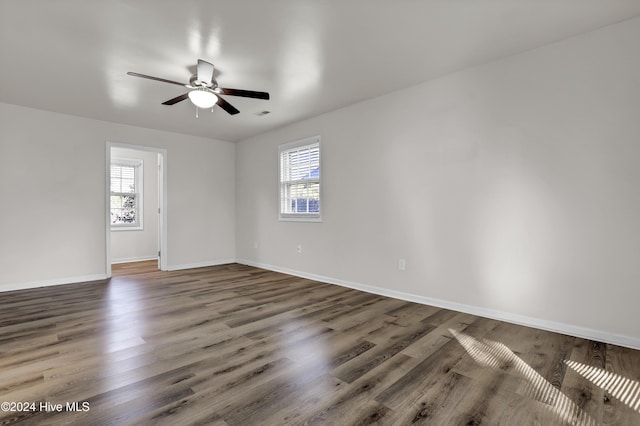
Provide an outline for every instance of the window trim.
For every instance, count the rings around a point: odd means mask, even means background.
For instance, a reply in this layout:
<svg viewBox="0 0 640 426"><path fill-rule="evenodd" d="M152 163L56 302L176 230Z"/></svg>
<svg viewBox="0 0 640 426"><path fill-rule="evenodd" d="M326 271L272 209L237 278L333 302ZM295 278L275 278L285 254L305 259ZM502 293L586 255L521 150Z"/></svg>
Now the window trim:
<svg viewBox="0 0 640 426"><path fill-rule="evenodd" d="M278 216L278 221L307 222L322 222L323 201L322 186L322 149L321 136L316 136L310 137L279 145L278 147L277 158L278 171L277 176L277 194ZM318 163L319 177L317 181L319 189L318 213L283 213L282 210L282 162L282 152L303 146L317 144L319 155Z"/></svg>
<svg viewBox="0 0 640 426"><path fill-rule="evenodd" d="M143 191L144 188L143 183L143 161L139 159L123 158L115 157L111 159L110 167L113 165L135 167L135 180L136 190L135 194L136 204L136 222L129 224L116 224L110 223L110 229L113 231L136 231L145 229L144 228L143 220L144 216L143 204L144 206ZM109 201L112 194L120 195L120 193L114 193L110 191L111 187L111 183L109 180ZM111 176L111 171L108 175Z"/></svg>

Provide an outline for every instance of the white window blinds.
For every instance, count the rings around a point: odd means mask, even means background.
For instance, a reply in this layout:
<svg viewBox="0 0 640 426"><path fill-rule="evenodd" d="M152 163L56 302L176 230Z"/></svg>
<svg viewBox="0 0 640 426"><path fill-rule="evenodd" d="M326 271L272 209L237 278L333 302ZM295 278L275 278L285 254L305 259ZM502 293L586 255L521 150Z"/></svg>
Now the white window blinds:
<svg viewBox="0 0 640 426"><path fill-rule="evenodd" d="M135 166L124 165L115 163L111 165L111 193L136 193L136 181L135 183L136 171Z"/></svg>
<svg viewBox="0 0 640 426"><path fill-rule="evenodd" d="M280 219L291 218L295 219L320 220L320 137L315 137L284 145L279 146L280 170Z"/></svg>

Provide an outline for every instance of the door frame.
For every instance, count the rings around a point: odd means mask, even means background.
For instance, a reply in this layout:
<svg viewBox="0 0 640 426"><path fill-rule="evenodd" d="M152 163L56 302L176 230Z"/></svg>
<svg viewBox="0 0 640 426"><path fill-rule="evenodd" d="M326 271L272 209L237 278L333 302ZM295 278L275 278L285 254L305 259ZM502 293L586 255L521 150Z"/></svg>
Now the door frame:
<svg viewBox="0 0 640 426"><path fill-rule="evenodd" d="M111 148L122 148L148 152L158 153L158 203L160 211L158 221L159 247L160 255L159 257L158 268L163 271L167 271L167 175L166 171L167 165L167 150L160 148L107 141L106 146L105 212L106 244L105 268L107 277L112 277L112 272L111 263L112 259L111 248L110 204L110 182Z"/></svg>

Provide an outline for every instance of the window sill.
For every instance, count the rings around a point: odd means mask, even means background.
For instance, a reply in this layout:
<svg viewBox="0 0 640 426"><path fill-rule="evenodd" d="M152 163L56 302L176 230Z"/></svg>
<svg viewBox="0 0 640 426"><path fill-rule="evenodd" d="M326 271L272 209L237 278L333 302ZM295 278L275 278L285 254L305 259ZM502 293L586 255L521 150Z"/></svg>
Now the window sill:
<svg viewBox="0 0 640 426"><path fill-rule="evenodd" d="M303 222L313 222L317 223L322 222L322 218L318 216L310 216L312 217L304 216L279 216L279 221Z"/></svg>
<svg viewBox="0 0 640 426"><path fill-rule="evenodd" d="M116 232L125 231L140 231L144 229L143 226L111 226L111 231L118 231Z"/></svg>

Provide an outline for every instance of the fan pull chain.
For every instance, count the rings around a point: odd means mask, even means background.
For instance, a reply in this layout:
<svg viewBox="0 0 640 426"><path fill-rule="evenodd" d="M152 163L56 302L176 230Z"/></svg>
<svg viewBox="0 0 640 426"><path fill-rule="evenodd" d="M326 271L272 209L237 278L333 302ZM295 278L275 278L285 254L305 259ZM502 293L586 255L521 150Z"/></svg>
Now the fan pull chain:
<svg viewBox="0 0 640 426"><path fill-rule="evenodd" d="M195 107L196 111L196 118L199 118L198 112L199 108L197 106Z"/></svg>

